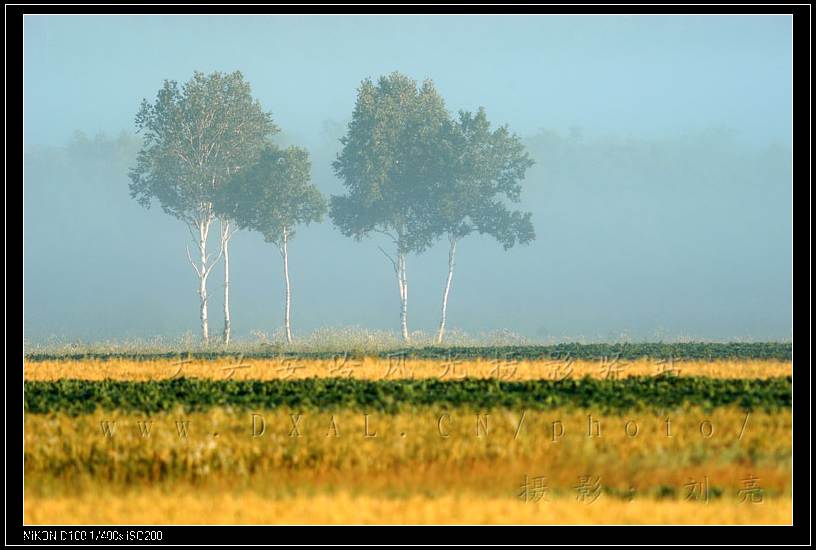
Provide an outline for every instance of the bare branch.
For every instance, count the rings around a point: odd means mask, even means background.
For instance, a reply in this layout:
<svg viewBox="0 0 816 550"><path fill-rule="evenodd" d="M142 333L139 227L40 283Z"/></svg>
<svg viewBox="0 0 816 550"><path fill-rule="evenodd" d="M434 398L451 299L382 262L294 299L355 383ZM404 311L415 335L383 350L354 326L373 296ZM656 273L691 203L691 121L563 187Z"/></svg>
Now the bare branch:
<svg viewBox="0 0 816 550"><path fill-rule="evenodd" d="M196 235L193 229L194 223L190 221L186 224L186 225L193 241L195 242L197 239ZM188 256L189 254L189 249L188 251Z"/></svg>
<svg viewBox="0 0 816 550"><path fill-rule="evenodd" d="M188 261L189 260L194 270L199 277L201 277L201 274L196 264L193 260L190 253L188 244L184 244L187 252Z"/></svg>
<svg viewBox="0 0 816 550"><path fill-rule="evenodd" d="M384 230L383 230L375 228L371 230L373 231L388 236L395 244L398 243L398 239L392 234Z"/></svg>
<svg viewBox="0 0 816 550"><path fill-rule="evenodd" d="M237 225L229 220L220 219L220 226L221 240L225 242L229 241L233 235L238 229Z"/></svg>
<svg viewBox="0 0 816 550"><path fill-rule="evenodd" d="M398 269L396 261L394 260L392 256L387 253L383 248L378 245L378 248L386 257L392 264L395 271L396 272L398 272Z"/></svg>
<svg viewBox="0 0 816 550"><path fill-rule="evenodd" d="M224 241L222 239L219 252L216 258L212 260L208 267L205 268L203 278L207 278L209 275L213 267L216 265L223 255L225 247Z"/></svg>

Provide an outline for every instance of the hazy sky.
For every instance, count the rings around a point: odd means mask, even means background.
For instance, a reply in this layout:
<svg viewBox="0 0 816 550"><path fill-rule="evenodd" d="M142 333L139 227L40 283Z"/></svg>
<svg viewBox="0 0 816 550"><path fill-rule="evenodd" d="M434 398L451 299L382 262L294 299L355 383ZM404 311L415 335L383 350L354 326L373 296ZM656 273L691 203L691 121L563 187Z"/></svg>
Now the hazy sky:
<svg viewBox="0 0 816 550"><path fill-rule="evenodd" d="M130 127L140 99L153 98L163 79L186 80L193 71L242 71L265 106L272 111L282 127L295 134L315 135L326 118L345 116L354 104L355 90L362 79L398 70L420 79L432 77L452 110L488 107L494 119L525 135L544 127L580 126L599 133L661 135L720 125L735 128L748 140L790 140L791 78L791 18L787 16L716 16L694 17L654 16L344 16L83 16L25 16L25 143L61 143L75 130L114 132Z"/></svg>
<svg viewBox="0 0 816 550"><path fill-rule="evenodd" d="M90 339L198 333L195 278L184 254L186 228L156 207L147 212L129 198L127 172L138 148L132 121L143 97L152 101L164 78L185 82L195 71L241 71L288 138L312 152L314 182L326 195L343 191L330 169L343 123L349 119L360 80L399 70L417 79L432 78L450 110L486 108L491 122L508 125L525 140L537 164L527 177L521 208L531 210L538 237L533 245L505 252L494 242L476 236L461 243L449 309L449 326L475 332L505 329L538 339L613 339L623 334L642 339L690 337L768 339L790 338L790 262L791 18L786 16L641 17L637 16L96 16L26 16L24 20L25 264L26 334L35 340L55 336ZM372 241L357 243L339 234L328 222L302 230L291 246L295 334L324 326L355 325L378 329L398 328L398 297L393 272ZM237 336L280 327L282 292L279 255L257 235L239 233L233 240L233 323ZM434 330L448 256L442 243L424 255L409 258L411 329ZM220 273L210 276L211 332L220 330Z"/></svg>

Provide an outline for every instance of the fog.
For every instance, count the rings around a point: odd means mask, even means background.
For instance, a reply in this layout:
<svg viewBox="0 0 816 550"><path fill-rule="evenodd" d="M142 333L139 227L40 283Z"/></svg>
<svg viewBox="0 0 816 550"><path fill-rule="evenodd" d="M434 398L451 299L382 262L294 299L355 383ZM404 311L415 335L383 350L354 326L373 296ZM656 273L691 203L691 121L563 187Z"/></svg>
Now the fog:
<svg viewBox="0 0 816 550"><path fill-rule="evenodd" d="M26 16L24 31L24 332L33 342L53 338L94 340L199 334L197 280L184 251L191 238L184 224L155 206L147 211L128 195L128 173L142 144L133 122L142 98L152 101L165 78L186 82L195 71L241 71L282 132L276 141L309 149L313 181L326 196L345 192L332 169L361 81L397 70L418 80L432 79L451 113L484 106L491 121L520 135L536 164L528 171L519 208L531 211L537 239L506 251L492 239L473 234L459 243L448 314L448 327L474 334L505 330L537 341L637 339L775 340L791 338L791 29L788 17L312 16L139 17ZM290 245L294 337L319 328L352 326L398 331L399 297L394 273L374 237L357 242L340 234L328 217L320 224L302 227ZM231 242L231 293L233 334L239 338L280 329L284 299L281 256L257 234L241 230ZM435 331L447 268L447 240L408 260L410 329ZM210 324L213 335L221 328L222 277L219 265L210 277Z"/></svg>

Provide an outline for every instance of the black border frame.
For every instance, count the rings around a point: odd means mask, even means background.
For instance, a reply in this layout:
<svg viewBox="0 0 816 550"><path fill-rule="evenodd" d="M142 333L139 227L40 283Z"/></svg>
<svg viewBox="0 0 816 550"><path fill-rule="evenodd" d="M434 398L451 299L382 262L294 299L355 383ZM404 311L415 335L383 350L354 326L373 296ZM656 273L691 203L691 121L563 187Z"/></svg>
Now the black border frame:
<svg viewBox="0 0 816 550"><path fill-rule="evenodd" d="M264 13L309 12L347 14L383 13L458 14L463 13L530 14L587 13L610 14L646 13L663 14L791 14L793 18L793 172L794 210L793 242L803 253L793 255L794 290L793 313L808 313L793 329L800 342L794 368L794 495L793 526L742 526L714 527L692 526L441 526L416 527L402 526L226 526L114 527L104 526L105 530L120 533L135 529L163 531L162 545L290 544L294 545L355 543L359 545L451 544L536 545L559 543L566 545L595 544L655 545L662 544L749 545L810 544L811 487L810 478L810 192L810 64L810 4L778 5L733 4L705 5L523 5L510 6L467 4L392 6L386 11L382 5L312 5L282 6L203 4L197 5L104 5L5 5L6 55L6 194L21 180L23 150L21 109L13 108L22 103L22 18L24 14L141 13ZM24 527L22 508L23 365L22 337L9 337L8 318L6 322L5 511L5 544L88 544L81 541L24 541L24 531L89 531L93 526ZM16 259L22 254L21 224L16 219L10 225L6 208L6 232L11 225ZM22 312L22 280L13 286L14 312ZM6 237L6 318L9 310L9 241ZM106 544L144 544L141 541L105 541ZM14 261L12 274L20 276L20 264ZM15 218L21 212L14 208L11 215Z"/></svg>

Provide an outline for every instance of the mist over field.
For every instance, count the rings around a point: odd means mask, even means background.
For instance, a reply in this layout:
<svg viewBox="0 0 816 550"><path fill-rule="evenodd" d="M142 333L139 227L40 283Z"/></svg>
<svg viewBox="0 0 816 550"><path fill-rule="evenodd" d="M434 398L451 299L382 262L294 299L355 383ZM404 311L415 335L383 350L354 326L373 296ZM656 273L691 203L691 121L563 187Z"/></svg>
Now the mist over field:
<svg viewBox="0 0 816 550"><path fill-rule="evenodd" d="M483 106L494 126L505 124L520 136L535 164L526 174L519 209L531 212L536 240L507 250L487 236L472 235L459 242L448 313L448 328L474 334L507 331L536 341L699 340L789 340L791 336L791 25L787 17L373 17L86 17L26 16L24 71L24 332L32 342L60 338L89 341L198 334L197 279L186 257L187 228L156 205L147 211L128 195L129 174L142 143L133 123L143 97L152 102L165 78L186 82L195 71L242 71L255 96L282 130L274 140L307 148L312 159L312 181L326 197L345 192L330 163L337 158L361 80L399 71L417 80L432 79L451 113ZM393 270L376 246L388 241L372 237L358 242L341 234L327 216L322 223L300 228L289 249L295 337L326 326L398 331L399 296ZM282 327L282 257L259 234L240 230L231 241L231 300L234 337L249 338L254 330L274 333ZM425 253L408 255L410 329L434 332L449 259L445 238ZM221 329L222 274L218 265L209 280L212 333Z"/></svg>

